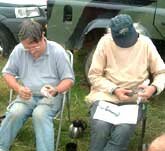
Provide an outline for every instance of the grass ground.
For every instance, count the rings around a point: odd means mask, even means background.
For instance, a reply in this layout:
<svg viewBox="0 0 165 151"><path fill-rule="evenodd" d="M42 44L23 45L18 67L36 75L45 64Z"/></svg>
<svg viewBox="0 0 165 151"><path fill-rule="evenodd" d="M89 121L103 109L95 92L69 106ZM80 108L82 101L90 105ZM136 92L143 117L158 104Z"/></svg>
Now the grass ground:
<svg viewBox="0 0 165 151"><path fill-rule="evenodd" d="M75 140L76 139L71 139L68 134L68 129L71 122L68 121L66 113L65 114L62 128L62 132L60 146L59 151L65 151L65 145L70 142L74 142L78 144L78 151L86 151L88 150L89 140L89 130L90 130L88 118L89 118L88 109L88 107L84 100L85 96L89 93L89 88L84 77L83 70L83 58L79 56L81 55L75 54L74 59L74 68L76 77L76 81L71 93L71 121L75 120L76 119L81 119L87 122L88 126L84 133L83 137L80 138ZM146 143L152 142L150 141L165 131L165 93L162 93L161 95L153 99L152 100L150 104L148 105L148 109L147 116L148 116L146 129L146 133L144 141ZM19 133L11 148L11 151L35 151L35 141L33 129L31 120L28 120L23 127ZM8 98L9 90L1 76L0 77L0 114L3 114L5 110L8 103ZM138 125L135 134L130 142L129 151L137 151L137 146L140 134L140 125ZM0 58L0 68L1 70L4 65L7 59Z"/></svg>

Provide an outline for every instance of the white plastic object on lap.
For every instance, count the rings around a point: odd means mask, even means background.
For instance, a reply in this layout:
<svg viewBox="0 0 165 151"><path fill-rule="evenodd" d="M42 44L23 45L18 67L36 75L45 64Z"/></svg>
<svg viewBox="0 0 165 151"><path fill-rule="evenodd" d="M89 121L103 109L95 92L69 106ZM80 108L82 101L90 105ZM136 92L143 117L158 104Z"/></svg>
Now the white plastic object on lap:
<svg viewBox="0 0 165 151"><path fill-rule="evenodd" d="M142 83L142 85L147 86L149 85L150 81L151 80L147 79ZM139 96L137 99L137 104L139 104L142 100L141 96L140 98ZM144 90L142 89L140 89L139 92Z"/></svg>
<svg viewBox="0 0 165 151"><path fill-rule="evenodd" d="M40 91L42 95L48 98L52 97L49 93L48 91L49 87L49 85L45 85L47 86L43 86Z"/></svg>

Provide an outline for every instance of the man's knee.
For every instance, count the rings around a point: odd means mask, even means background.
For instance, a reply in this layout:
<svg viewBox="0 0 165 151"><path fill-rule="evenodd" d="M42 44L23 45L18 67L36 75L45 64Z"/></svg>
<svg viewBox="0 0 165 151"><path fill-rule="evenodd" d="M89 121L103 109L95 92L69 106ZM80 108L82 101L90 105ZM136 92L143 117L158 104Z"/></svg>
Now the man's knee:
<svg viewBox="0 0 165 151"><path fill-rule="evenodd" d="M33 121L42 121L40 122L45 121L45 119L47 119L53 116L51 116L51 111L49 106L45 105L41 105L39 106L38 106L34 109L32 113L32 117Z"/></svg>
<svg viewBox="0 0 165 151"><path fill-rule="evenodd" d="M46 112L45 112L44 108L40 107L38 107L34 109L32 114L32 118L35 119L41 119L45 117L46 116Z"/></svg>
<svg viewBox="0 0 165 151"><path fill-rule="evenodd" d="M134 132L136 125L130 124L122 124L118 126L117 125L116 130L120 133L126 134Z"/></svg>
<svg viewBox="0 0 165 151"><path fill-rule="evenodd" d="M123 142L126 143L124 142L129 142L130 139L133 134L135 129L135 125L127 124L123 124L118 126L117 126L113 132L112 134L112 138L115 140L116 140L121 143Z"/></svg>
<svg viewBox="0 0 165 151"><path fill-rule="evenodd" d="M106 122L99 120L92 120L91 123L91 134L94 135L96 136L94 137L100 137L101 138L108 137L110 132L110 124Z"/></svg>
<svg viewBox="0 0 165 151"><path fill-rule="evenodd" d="M18 103L13 104L11 107L10 106L8 113L7 111L7 116L10 116L10 118L15 119L17 119L21 117L26 115L26 110L27 110L24 104Z"/></svg>

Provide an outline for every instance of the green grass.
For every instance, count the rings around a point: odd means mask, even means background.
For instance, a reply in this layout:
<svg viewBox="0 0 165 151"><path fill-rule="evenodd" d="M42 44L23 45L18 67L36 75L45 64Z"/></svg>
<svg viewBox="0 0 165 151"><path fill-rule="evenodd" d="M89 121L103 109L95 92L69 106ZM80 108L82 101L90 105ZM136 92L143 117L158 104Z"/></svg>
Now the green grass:
<svg viewBox="0 0 165 151"><path fill-rule="evenodd" d="M86 151L88 150L89 142L89 133L90 129L89 124L89 120L88 105L84 102L85 97L89 92L89 88L84 77L83 69L84 67L83 61L83 57L81 57L76 53L74 57L74 69L76 77L76 81L74 87L72 88L71 95L71 121L75 120L76 119L81 119L87 122L88 126L84 133L83 137L82 137L78 139L72 139L69 137L68 130L70 123L67 118L67 112L65 112L64 117L60 144L59 151L65 151L65 145L70 142L74 142L78 144L78 151ZM148 112L147 116L148 116L146 129L146 133L144 141L146 143L150 143L152 139L159 135L165 131L165 95L163 92L162 95L158 96L159 97L154 98L148 106ZM25 123L25 124L19 133L11 148L11 151L35 151L35 140L31 119ZM9 90L1 76L0 79L0 113L3 114L5 110L8 103L9 94ZM129 151L137 151L137 146L140 134L140 125L138 125L135 134L130 142ZM4 65L7 59L0 58L0 68L1 70ZM55 121L55 125L57 125L56 123Z"/></svg>
<svg viewBox="0 0 165 151"><path fill-rule="evenodd" d="M4 80L3 80L1 72L0 73L0 113L3 113L5 110L5 108L8 103L8 98L9 90ZM0 58L0 71L1 71L6 62L6 59L1 57Z"/></svg>

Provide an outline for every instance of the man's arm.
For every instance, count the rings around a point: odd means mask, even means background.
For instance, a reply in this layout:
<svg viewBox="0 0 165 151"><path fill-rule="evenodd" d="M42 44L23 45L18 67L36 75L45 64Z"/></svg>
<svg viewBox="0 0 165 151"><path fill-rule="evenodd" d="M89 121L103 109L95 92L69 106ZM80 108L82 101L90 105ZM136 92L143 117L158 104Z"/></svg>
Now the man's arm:
<svg viewBox="0 0 165 151"><path fill-rule="evenodd" d="M154 86L156 89L156 95L160 94L164 89L165 87L165 66L164 62L161 57L156 48L153 44L152 41L149 41L148 47L149 57L148 56L149 64L149 68L150 72L153 77L153 83L152 81L151 86ZM150 87L153 91L154 93L153 87Z"/></svg>
<svg viewBox="0 0 165 151"><path fill-rule="evenodd" d="M69 90L73 85L74 84L73 80L69 79L65 79L61 81L56 87L56 88L58 92L58 93L62 93Z"/></svg>
<svg viewBox="0 0 165 151"><path fill-rule="evenodd" d="M112 82L104 76L105 69L107 64L106 55L104 52L104 38L101 38L100 41L99 41L95 51L92 59L92 63L89 70L88 77L93 88L94 88L100 91L104 91L104 92L112 94L114 90L118 87L116 84Z"/></svg>
<svg viewBox="0 0 165 151"><path fill-rule="evenodd" d="M60 93L62 93L69 90L73 85L74 84L73 80L69 79L65 79L63 80L55 87L54 87L50 85L45 85L44 88L45 90L43 91L47 91L50 96L54 96L54 97Z"/></svg>
<svg viewBox="0 0 165 151"><path fill-rule="evenodd" d="M10 88L17 92L20 97L25 100L27 100L31 98L32 94L31 90L27 87L25 87L19 84L19 83L15 77L16 76L14 76L10 74L6 73L3 75L6 82Z"/></svg>
<svg viewBox="0 0 165 151"><path fill-rule="evenodd" d="M18 93L19 93L20 84L18 82L15 76L11 75L12 74L5 73L3 76L5 80L9 87Z"/></svg>

